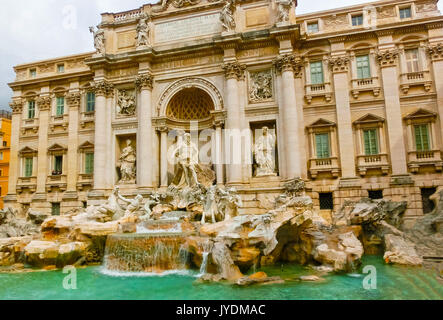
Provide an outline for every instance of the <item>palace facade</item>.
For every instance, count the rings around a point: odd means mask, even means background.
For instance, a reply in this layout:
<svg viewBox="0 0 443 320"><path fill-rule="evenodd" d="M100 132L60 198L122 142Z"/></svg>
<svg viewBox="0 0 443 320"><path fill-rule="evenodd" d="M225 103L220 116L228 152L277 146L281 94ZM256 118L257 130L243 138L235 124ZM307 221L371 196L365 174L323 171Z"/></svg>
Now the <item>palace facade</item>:
<svg viewBox="0 0 443 320"><path fill-rule="evenodd" d="M154 189L168 187L173 177L174 167L168 160L168 151L175 140L177 130L202 132L211 129L207 138L215 148L211 154L217 184L235 186L244 198L242 213L264 213L289 180L300 177L306 181L308 194L314 199L314 206L326 214L337 209L346 201L367 197L409 201L405 220L407 225L430 210L429 196L443 183L443 18L437 8L437 0L387 0L296 16L297 0L242 0L237 2L210 0L165 0L160 3L121 13L104 13L98 29L92 28L96 51L15 66L16 80L9 85L13 89L12 107L11 160L8 196L4 199L7 206L63 214L73 209L102 202L117 184L126 196L147 195ZM276 166L274 175L257 176L254 163L222 161L231 140L225 137L234 131L251 132L253 142L263 126L267 126L276 138L275 156ZM122 181L120 158L128 144L136 153L135 181ZM252 156L240 151L242 161Z"/></svg>

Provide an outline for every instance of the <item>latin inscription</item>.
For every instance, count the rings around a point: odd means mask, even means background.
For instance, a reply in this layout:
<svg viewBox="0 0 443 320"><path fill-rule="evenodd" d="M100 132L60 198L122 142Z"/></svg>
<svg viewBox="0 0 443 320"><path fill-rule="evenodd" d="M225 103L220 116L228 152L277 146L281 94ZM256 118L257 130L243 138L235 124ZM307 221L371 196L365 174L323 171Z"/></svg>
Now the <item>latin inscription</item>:
<svg viewBox="0 0 443 320"><path fill-rule="evenodd" d="M196 17L164 23L159 24L155 26L155 41L160 42L173 41L181 39L209 35L221 32L221 24L219 18L219 13L214 14Z"/></svg>

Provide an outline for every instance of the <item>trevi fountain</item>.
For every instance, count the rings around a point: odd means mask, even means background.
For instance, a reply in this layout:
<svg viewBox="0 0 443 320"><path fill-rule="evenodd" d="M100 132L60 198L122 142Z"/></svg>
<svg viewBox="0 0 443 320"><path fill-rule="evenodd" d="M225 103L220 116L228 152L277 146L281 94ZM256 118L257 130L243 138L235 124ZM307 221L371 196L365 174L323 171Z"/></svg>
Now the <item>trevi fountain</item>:
<svg viewBox="0 0 443 320"><path fill-rule="evenodd" d="M414 227L406 232L402 231L402 217L407 203L365 199L358 202L348 202L328 221L313 208L312 200L305 192L305 182L299 178L285 184L283 193L270 203L266 214L238 214L243 201L234 188L214 185L215 175L210 166L199 164L197 146L192 142L191 135L186 132L172 153L176 161L176 172L172 184L165 190L152 192L146 201L141 194L132 199L124 197L117 186L104 204L73 211L61 216L50 216L31 210L25 213L7 209L0 212L0 294L3 298L64 299L317 299L439 299L443 298L441 265L422 258L441 256L441 230L443 214L443 190L439 190L433 197L436 204L435 211L418 221ZM258 161L257 174L264 176L273 174L275 163L269 151L275 138L263 127L263 135L256 143L254 153ZM134 152L129 140L119 160L122 181L134 180ZM66 267L74 267L87 291L64 290L62 284ZM364 286L364 270L368 265L377 271L376 290Z"/></svg>

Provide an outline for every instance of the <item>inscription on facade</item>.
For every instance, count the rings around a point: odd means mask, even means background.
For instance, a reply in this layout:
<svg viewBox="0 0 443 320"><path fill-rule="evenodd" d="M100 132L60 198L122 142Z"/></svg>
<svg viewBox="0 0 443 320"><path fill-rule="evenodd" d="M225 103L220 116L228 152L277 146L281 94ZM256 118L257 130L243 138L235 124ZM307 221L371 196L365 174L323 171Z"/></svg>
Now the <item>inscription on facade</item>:
<svg viewBox="0 0 443 320"><path fill-rule="evenodd" d="M269 20L269 11L267 7L265 8L252 9L247 11L246 12L246 27L251 27L268 24Z"/></svg>
<svg viewBox="0 0 443 320"><path fill-rule="evenodd" d="M162 42L173 41L186 38L209 35L221 32L221 26L219 18L219 13L195 17L187 19L158 24L155 27L155 42Z"/></svg>

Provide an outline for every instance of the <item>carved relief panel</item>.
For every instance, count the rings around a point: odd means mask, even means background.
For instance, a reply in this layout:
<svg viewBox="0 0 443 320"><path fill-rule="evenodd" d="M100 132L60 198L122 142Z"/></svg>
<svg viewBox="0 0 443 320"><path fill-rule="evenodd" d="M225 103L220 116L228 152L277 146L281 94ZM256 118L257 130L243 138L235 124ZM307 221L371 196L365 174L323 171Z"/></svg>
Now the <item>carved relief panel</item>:
<svg viewBox="0 0 443 320"><path fill-rule="evenodd" d="M269 101L273 99L274 95L273 74L271 69L262 71L254 72L249 73L249 99L250 103L259 103Z"/></svg>

